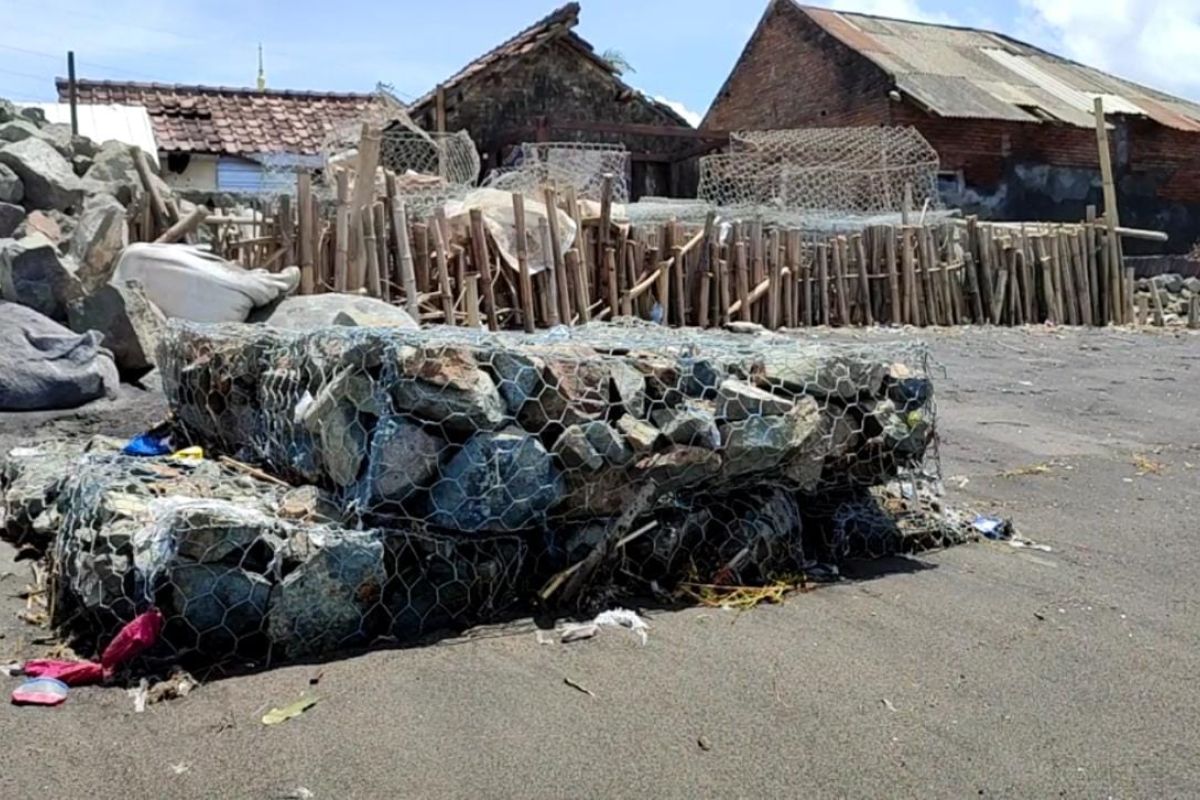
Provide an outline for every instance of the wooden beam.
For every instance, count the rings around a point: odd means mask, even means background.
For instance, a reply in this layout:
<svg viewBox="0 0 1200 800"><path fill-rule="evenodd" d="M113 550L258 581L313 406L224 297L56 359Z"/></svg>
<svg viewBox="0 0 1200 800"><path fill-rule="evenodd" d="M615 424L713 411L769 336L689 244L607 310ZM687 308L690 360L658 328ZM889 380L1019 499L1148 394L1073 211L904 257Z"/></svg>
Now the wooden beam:
<svg viewBox="0 0 1200 800"><path fill-rule="evenodd" d="M153 241L157 243L172 243L177 242L187 234L193 231L200 226L208 215L208 209L203 206L198 206L185 217L173 225Z"/></svg>
<svg viewBox="0 0 1200 800"><path fill-rule="evenodd" d="M527 234L524 199L522 194L514 191L512 198L514 217L514 227L516 239L516 254L518 262L520 300L522 311L522 323L526 332L534 332L535 326L532 283L528 260Z"/></svg>
<svg viewBox="0 0 1200 800"><path fill-rule="evenodd" d="M392 223L395 233L395 256L405 297L405 309L414 320L419 319L418 292L415 277L414 262L409 239L409 228L405 203L397 196L397 200L392 207ZM395 174L388 174L388 184L395 185L396 179ZM444 259L444 242L439 249L440 256ZM444 272L447 265L443 259L442 266Z"/></svg>
<svg viewBox="0 0 1200 800"><path fill-rule="evenodd" d="M483 306L488 327L492 332L499 329L496 313L495 291L488 253L485 228L483 223L482 212L479 208L472 208L469 212L470 228L475 266L481 276L483 284Z"/></svg>

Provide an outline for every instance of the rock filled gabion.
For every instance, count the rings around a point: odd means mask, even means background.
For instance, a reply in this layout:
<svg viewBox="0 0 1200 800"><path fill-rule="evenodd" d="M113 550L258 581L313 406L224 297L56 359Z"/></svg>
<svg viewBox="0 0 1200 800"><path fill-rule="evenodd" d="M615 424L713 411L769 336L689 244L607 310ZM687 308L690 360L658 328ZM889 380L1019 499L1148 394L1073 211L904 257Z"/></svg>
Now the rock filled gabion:
<svg viewBox="0 0 1200 800"><path fill-rule="evenodd" d="M171 653L302 657L385 638L400 641L493 618L514 606L578 604L614 589L669 591L679 581L754 583L802 573L817 560L843 556L832 514L840 501L863 503L868 489L901 477L934 474L934 402L924 345L835 345L779 335L681 331L645 324L597 324L533 335L476 333L460 329L326 328L300 333L260 326L171 324L157 360L181 437L205 445L208 458L200 465L94 455L61 492L56 559L61 615L76 614L107 630L151 603L165 610ZM256 469L251 474L216 460L223 453Z"/></svg>

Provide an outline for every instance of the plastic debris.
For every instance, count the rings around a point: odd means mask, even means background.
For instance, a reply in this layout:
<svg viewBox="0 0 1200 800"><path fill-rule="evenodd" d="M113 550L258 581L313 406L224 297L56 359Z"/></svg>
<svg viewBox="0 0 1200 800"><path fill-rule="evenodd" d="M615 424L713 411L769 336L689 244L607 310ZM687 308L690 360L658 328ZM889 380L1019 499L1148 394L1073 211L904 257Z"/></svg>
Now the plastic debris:
<svg viewBox="0 0 1200 800"><path fill-rule="evenodd" d="M625 609L618 608L603 612L595 617L593 624L602 627L619 627L629 629L639 637L642 645L646 644L648 636L648 626L644 619L635 612Z"/></svg>
<svg viewBox="0 0 1200 800"><path fill-rule="evenodd" d="M138 655L156 642L163 627L163 615L156 609L151 609L136 617L122 628L101 654L101 664L106 672L110 672Z"/></svg>
<svg viewBox="0 0 1200 800"><path fill-rule="evenodd" d="M989 539L996 540L1008 539L1012 537L1012 527L1010 521L997 517L985 515L977 515L971 525L981 534Z"/></svg>
<svg viewBox="0 0 1200 800"><path fill-rule="evenodd" d="M147 679L142 678L137 686L127 690L127 694L134 699L134 713L144 713L147 704L149 683Z"/></svg>
<svg viewBox="0 0 1200 800"><path fill-rule="evenodd" d="M203 460L205 456L203 448L199 446L192 446L177 450L170 454L170 458L177 461L194 462L198 462Z"/></svg>
<svg viewBox="0 0 1200 800"><path fill-rule="evenodd" d="M128 442L122 450L122 454L134 456L160 456L170 454L173 450L169 434L162 434L151 431L136 435Z"/></svg>
<svg viewBox="0 0 1200 800"><path fill-rule="evenodd" d="M596 694L584 686L568 677L564 677L564 684L580 692L588 695L593 698L597 698Z"/></svg>
<svg viewBox="0 0 1200 800"><path fill-rule="evenodd" d="M590 623L569 626L563 629L560 636L560 642L564 643L568 643L592 638L599 633L599 628L596 624Z"/></svg>
<svg viewBox="0 0 1200 800"><path fill-rule="evenodd" d="M41 677L28 680L12 691L11 702L15 705L32 705L55 706L60 704L66 700L69 689L66 683L53 678Z"/></svg>
<svg viewBox="0 0 1200 800"><path fill-rule="evenodd" d="M280 708L273 708L262 717L262 725L276 725L295 717L299 716L312 707L319 701L316 697L306 697Z"/></svg>
<svg viewBox="0 0 1200 800"><path fill-rule="evenodd" d="M24 674L31 677L40 677L57 679L69 686L79 686L95 684L101 682L104 677L104 669L99 663L88 661L69 661L45 659L34 659L26 662L23 666Z"/></svg>

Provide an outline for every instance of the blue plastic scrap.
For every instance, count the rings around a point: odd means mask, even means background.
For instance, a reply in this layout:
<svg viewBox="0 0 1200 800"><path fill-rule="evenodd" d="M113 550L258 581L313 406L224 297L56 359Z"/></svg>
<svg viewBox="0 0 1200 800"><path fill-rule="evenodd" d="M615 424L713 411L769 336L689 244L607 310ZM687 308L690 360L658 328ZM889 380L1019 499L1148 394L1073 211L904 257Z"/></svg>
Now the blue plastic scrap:
<svg viewBox="0 0 1200 800"><path fill-rule="evenodd" d="M174 451L169 434L156 434L151 431L134 436L124 447L122 451L124 455L139 456L158 456L170 454Z"/></svg>

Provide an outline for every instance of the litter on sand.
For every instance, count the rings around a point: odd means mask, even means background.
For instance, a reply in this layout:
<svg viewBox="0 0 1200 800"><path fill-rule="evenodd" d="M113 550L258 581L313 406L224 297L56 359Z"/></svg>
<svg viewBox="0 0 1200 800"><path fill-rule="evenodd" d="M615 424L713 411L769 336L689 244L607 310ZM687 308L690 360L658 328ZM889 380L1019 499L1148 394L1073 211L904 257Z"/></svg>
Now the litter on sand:
<svg viewBox="0 0 1200 800"><path fill-rule="evenodd" d="M315 705L319 700L315 697L306 697L282 707L270 709L261 719L263 725L276 725L301 715Z"/></svg>
<svg viewBox="0 0 1200 800"><path fill-rule="evenodd" d="M65 683L53 678L40 677L29 679L12 691L11 702L15 705L30 705L55 706L60 704L66 700L69 688Z"/></svg>
<svg viewBox="0 0 1200 800"><path fill-rule="evenodd" d="M565 677L564 682L566 685L580 692L588 695L593 698L597 698L596 694L589 689L570 678Z"/></svg>
<svg viewBox="0 0 1200 800"><path fill-rule="evenodd" d="M582 623L568 623L558 630L559 642L568 643L596 637L602 627L624 628L636 634L643 646L647 643L649 626L642 617L635 612L627 609L619 608L601 612L591 622ZM549 640L542 637L539 630L538 643L549 643Z"/></svg>

